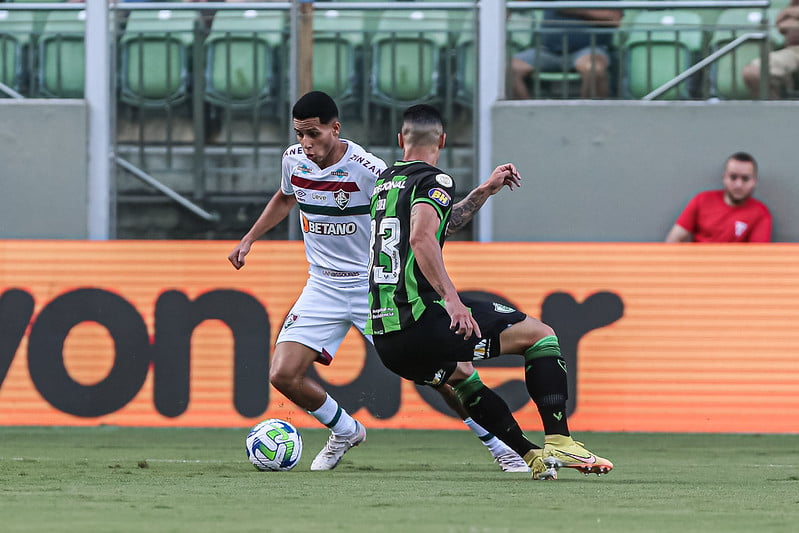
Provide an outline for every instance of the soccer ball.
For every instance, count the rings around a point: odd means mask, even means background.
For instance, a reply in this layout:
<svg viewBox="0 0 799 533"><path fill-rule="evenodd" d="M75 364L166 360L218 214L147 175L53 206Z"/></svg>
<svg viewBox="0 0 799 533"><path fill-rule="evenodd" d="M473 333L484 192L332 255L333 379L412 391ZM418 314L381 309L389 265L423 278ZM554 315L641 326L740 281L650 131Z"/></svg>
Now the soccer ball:
<svg viewBox="0 0 799 533"><path fill-rule="evenodd" d="M259 423L252 428L246 438L246 449L248 460L260 471L287 471L295 467L301 458L302 448L302 439L297 429L291 423L278 419L269 419Z"/></svg>

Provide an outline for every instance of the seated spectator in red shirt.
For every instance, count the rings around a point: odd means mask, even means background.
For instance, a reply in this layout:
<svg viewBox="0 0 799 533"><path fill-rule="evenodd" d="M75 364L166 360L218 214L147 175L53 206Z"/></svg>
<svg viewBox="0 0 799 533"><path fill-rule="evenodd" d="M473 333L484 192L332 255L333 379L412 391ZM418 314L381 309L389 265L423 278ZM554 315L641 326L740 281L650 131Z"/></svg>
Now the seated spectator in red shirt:
<svg viewBox="0 0 799 533"><path fill-rule="evenodd" d="M689 202L666 237L666 242L771 242L772 218L766 205L751 196L758 182L756 161L749 153L737 152L727 159L723 180L724 189L701 192Z"/></svg>

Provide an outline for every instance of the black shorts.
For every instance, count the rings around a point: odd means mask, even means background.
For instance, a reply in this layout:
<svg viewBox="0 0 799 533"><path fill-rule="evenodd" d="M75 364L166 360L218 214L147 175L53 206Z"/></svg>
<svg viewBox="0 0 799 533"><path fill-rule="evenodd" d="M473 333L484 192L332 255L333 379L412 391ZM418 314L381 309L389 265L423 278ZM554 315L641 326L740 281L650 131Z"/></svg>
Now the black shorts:
<svg viewBox="0 0 799 533"><path fill-rule="evenodd" d="M374 345L383 363L388 369L404 378L420 384L436 387L447 382L459 362L485 359L502 354L498 336L508 327L525 319L526 314L501 303L462 297L463 303L470 309L480 328L482 338L471 337L467 340L450 330L451 319L443 306L435 304L428 307L417 322L405 330L373 336Z"/></svg>

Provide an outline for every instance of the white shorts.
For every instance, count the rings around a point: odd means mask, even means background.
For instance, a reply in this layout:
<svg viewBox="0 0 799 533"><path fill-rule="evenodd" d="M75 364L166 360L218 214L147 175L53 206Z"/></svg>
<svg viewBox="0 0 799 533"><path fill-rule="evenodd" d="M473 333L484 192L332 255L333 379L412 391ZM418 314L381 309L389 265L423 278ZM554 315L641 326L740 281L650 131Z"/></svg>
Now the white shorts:
<svg viewBox="0 0 799 533"><path fill-rule="evenodd" d="M277 344L289 341L300 343L318 352L317 362L328 366L351 327L354 326L363 334L369 312L368 297L368 281L365 274L350 279L340 277L335 272L319 270L317 275L312 275L308 280L301 294L288 314L276 341ZM367 340L371 341L371 336L367 336Z"/></svg>

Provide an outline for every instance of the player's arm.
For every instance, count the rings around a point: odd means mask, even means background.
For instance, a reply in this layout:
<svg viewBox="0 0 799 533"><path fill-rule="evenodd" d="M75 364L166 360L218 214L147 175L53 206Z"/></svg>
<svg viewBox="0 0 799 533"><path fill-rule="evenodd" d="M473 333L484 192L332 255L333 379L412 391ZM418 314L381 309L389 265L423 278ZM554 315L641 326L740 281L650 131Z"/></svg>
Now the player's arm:
<svg viewBox="0 0 799 533"><path fill-rule="evenodd" d="M229 260L237 270L245 265L245 257L249 252L251 247L254 242L274 227L286 217L296 203L296 198L292 195L287 195L280 190L278 190L268 203L251 228L244 236L239 243L228 256Z"/></svg>
<svg viewBox="0 0 799 533"><path fill-rule="evenodd" d="M439 215L436 209L430 205L423 203L417 203L411 208L410 223L410 246L422 273L443 300L447 311L451 319L450 329L467 339L474 335L481 337L479 326L467 307L462 303L456 289L445 268L441 248L435 233L440 223Z"/></svg>
<svg viewBox="0 0 799 533"><path fill-rule="evenodd" d="M666 243L673 243L688 242L692 241L692 234L687 230L678 224L674 224L667 236L665 240Z"/></svg>
<svg viewBox="0 0 799 533"><path fill-rule="evenodd" d="M495 168L488 179L470 192L465 198L453 206L446 232L447 237L464 227L473 217L476 212L482 207L488 198L501 190L503 186L508 186L512 191L516 187L520 187L521 178L515 166L511 163L506 163Z"/></svg>

